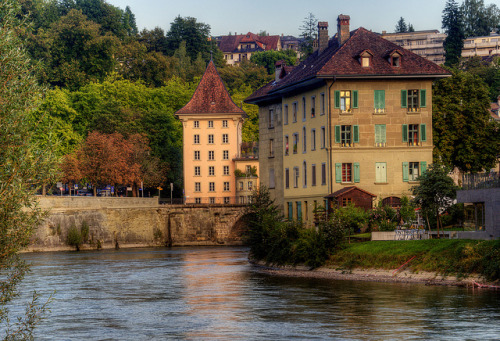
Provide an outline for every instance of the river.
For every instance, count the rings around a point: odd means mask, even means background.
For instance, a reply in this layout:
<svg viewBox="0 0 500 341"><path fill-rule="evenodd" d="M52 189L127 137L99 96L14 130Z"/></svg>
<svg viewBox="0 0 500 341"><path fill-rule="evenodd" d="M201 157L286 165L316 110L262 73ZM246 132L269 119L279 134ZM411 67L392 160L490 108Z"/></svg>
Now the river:
<svg viewBox="0 0 500 341"><path fill-rule="evenodd" d="M22 283L23 301L34 288L45 298L55 291L47 318L36 327L35 340L153 340L176 339L201 340L268 340L315 339L388 340L500 340L500 292L452 287L437 287L418 284L397 284L343 281L272 276L263 273L247 262L247 249L223 247L192 247L194 248L105 250L101 251L38 253L24 254L23 257L32 263L32 271Z"/></svg>

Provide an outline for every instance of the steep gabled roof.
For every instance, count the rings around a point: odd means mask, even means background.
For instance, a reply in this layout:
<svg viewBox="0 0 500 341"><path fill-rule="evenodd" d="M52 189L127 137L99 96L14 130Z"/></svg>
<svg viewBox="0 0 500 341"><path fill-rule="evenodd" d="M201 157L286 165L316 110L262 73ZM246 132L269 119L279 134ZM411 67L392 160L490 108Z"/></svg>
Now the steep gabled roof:
<svg viewBox="0 0 500 341"><path fill-rule="evenodd" d="M300 83L334 77L343 78L408 77L428 77L432 78L445 77L451 75L447 70L428 60L400 47L376 34L361 27L350 33L350 38L340 47L337 39L333 38L329 41L329 45L321 54L317 51L312 54L304 61L293 69L290 74L272 86L269 84L258 90L244 101L248 102L254 102L279 91L286 91L285 88L300 86ZM369 67L362 67L360 60L360 54L367 50L372 54ZM389 55L396 50L401 54L400 66L391 66Z"/></svg>
<svg viewBox="0 0 500 341"><path fill-rule="evenodd" d="M182 108L176 112L177 115L182 114L222 114L226 113L231 114L235 113L240 114L245 114L243 110L236 105L232 100L219 75L213 62L214 61L210 61L205 72L192 97L188 103Z"/></svg>

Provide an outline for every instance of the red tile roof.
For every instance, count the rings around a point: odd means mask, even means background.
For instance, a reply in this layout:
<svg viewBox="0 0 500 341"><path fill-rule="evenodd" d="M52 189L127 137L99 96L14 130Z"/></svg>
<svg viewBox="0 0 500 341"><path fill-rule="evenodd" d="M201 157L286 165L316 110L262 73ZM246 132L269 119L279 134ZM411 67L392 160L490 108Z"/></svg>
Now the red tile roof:
<svg viewBox="0 0 500 341"><path fill-rule="evenodd" d="M175 113L178 114L216 114L231 113L244 114L246 113L233 102L218 73L213 61L210 61L205 72L192 97L188 103L182 108Z"/></svg>
<svg viewBox="0 0 500 341"><path fill-rule="evenodd" d="M292 86L296 86L303 82L308 80L334 77L366 77L370 78L380 76L384 77L391 76L396 77L400 76L443 77L451 75L448 71L428 60L400 47L376 34L361 27L351 33L349 38L340 48L336 38L332 38L329 42L329 46L322 53L314 52L304 61L293 69L288 76L272 86L267 85L255 92L244 101L253 102L257 99L270 95L274 92ZM370 67L362 67L360 61L360 54L367 50L372 54ZM400 67L392 66L390 62L390 55L397 51L401 56Z"/></svg>
<svg viewBox="0 0 500 341"><path fill-rule="evenodd" d="M220 37L219 48L222 52L229 53L238 51L238 45L241 43L250 43L254 42L260 49L265 51L277 49L280 41L280 35L266 36L259 36L253 33L249 32L245 35L236 35L222 36Z"/></svg>
<svg viewBox="0 0 500 341"><path fill-rule="evenodd" d="M348 186L350 187L345 187L337 191L326 196L324 197L327 198L336 198L340 196L341 195L346 194L354 190L362 192L372 197L376 197L377 196L373 194L355 186Z"/></svg>

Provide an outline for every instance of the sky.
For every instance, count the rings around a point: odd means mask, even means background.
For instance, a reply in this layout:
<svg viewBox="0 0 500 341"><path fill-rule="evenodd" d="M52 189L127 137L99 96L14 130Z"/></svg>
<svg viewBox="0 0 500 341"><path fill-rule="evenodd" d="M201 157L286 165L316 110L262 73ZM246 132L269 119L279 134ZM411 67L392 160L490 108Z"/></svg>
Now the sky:
<svg viewBox="0 0 500 341"><path fill-rule="evenodd" d="M362 27L380 33L384 31L393 32L399 18L403 17L407 23L413 24L415 30L441 29L441 16L447 0L424 0L414 1L392 0L342 0L318 0L308 1L286 0L249 0L245 1L210 0L107 0L107 2L122 9L129 6L136 17L136 22L139 30L159 27L168 32L171 23L177 16L197 18L197 21L210 25L212 36L251 32L256 33L264 30L272 35L280 34L299 36L300 32L299 28L310 12L320 21L329 21L329 35L332 36L336 31L336 19L339 14L349 15L351 19L350 24L351 29Z"/></svg>

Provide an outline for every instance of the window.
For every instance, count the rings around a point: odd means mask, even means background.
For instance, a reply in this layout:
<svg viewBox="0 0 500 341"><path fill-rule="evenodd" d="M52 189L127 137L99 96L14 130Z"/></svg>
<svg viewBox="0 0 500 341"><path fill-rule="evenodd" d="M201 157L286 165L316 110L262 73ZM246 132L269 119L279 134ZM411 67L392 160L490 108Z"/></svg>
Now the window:
<svg viewBox="0 0 500 341"><path fill-rule="evenodd" d="M418 181L418 176L424 173L425 173L427 166L427 162L423 161L419 162L403 162L403 180L404 182L413 181Z"/></svg>
<svg viewBox="0 0 500 341"><path fill-rule="evenodd" d="M334 108L339 109L344 113L350 112L354 108L358 108L358 91L354 90L355 91L345 90L335 90L334 93Z"/></svg>
<svg viewBox="0 0 500 341"><path fill-rule="evenodd" d="M253 168L249 165L246 165L245 170L245 174L247 175L251 175L251 168Z"/></svg>
<svg viewBox="0 0 500 341"><path fill-rule="evenodd" d="M224 191L230 191L230 183L228 182L224 182Z"/></svg>
<svg viewBox="0 0 500 341"><path fill-rule="evenodd" d="M298 145L298 134L296 133L294 134L293 135L293 154L296 154L297 153Z"/></svg>
<svg viewBox="0 0 500 341"><path fill-rule="evenodd" d="M269 171L269 188L271 189L275 188L275 173L273 168L270 168Z"/></svg>
<svg viewBox="0 0 500 341"><path fill-rule="evenodd" d="M227 128L228 126L228 121L227 120L223 120L222 122L222 126L223 128Z"/></svg>
<svg viewBox="0 0 500 341"><path fill-rule="evenodd" d="M224 150L223 153L223 160L228 160L229 158L229 152L228 150Z"/></svg>
<svg viewBox="0 0 500 341"><path fill-rule="evenodd" d="M342 163L342 182L352 182L352 164L350 163Z"/></svg>
<svg viewBox="0 0 500 341"><path fill-rule="evenodd" d="M284 124L287 125L288 123L288 106L289 105L285 104L284 109Z"/></svg>
<svg viewBox="0 0 500 341"><path fill-rule="evenodd" d="M304 97L302 97L302 103L303 115L302 120L305 121L306 119L306 98Z"/></svg>
<svg viewBox="0 0 500 341"><path fill-rule="evenodd" d="M224 197L224 204L229 204L230 202L230 198L228 197Z"/></svg>
<svg viewBox="0 0 500 341"><path fill-rule="evenodd" d="M326 163L322 163L321 168L321 185L326 185Z"/></svg>
<svg viewBox="0 0 500 341"><path fill-rule="evenodd" d="M223 175L229 175L229 166L223 166Z"/></svg>
<svg viewBox="0 0 500 341"><path fill-rule="evenodd" d="M199 144L200 142L200 138L198 134L195 134L194 137L194 144Z"/></svg>
<svg viewBox="0 0 500 341"><path fill-rule="evenodd" d="M244 204L245 202L245 197L244 196L240 196L239 198L239 202L240 204Z"/></svg>
<svg viewBox="0 0 500 341"><path fill-rule="evenodd" d="M299 180L299 169L298 167L294 167L294 188L298 188Z"/></svg>
<svg viewBox="0 0 500 341"><path fill-rule="evenodd" d="M321 147L322 149L326 147L326 130L324 126L322 127L321 128L321 134L320 138L321 142Z"/></svg>
<svg viewBox="0 0 500 341"><path fill-rule="evenodd" d="M303 187L306 188L307 186L307 164L304 160L303 165Z"/></svg>
<svg viewBox="0 0 500 341"><path fill-rule="evenodd" d="M342 206L345 207L351 204L352 204L352 198L348 197L343 197L342 200Z"/></svg>
<svg viewBox="0 0 500 341"><path fill-rule="evenodd" d="M196 199L195 197L195 204L201 204L201 198L197 197Z"/></svg>
<svg viewBox="0 0 500 341"><path fill-rule="evenodd" d="M359 126L357 125L352 126L348 125L336 125L335 128L335 143L340 143L342 147L349 147L353 146L353 143L359 143Z"/></svg>
<svg viewBox="0 0 500 341"><path fill-rule="evenodd" d="M386 163L384 162L378 162L375 164L376 168L376 173L375 182L378 183L387 183L387 174Z"/></svg>
<svg viewBox="0 0 500 341"><path fill-rule="evenodd" d="M361 56L361 61L362 67L369 67L370 65L370 57L364 56L362 58Z"/></svg>
<svg viewBox="0 0 500 341"><path fill-rule="evenodd" d="M193 124L194 128L199 128L199 121L195 121L193 122L194 126Z"/></svg>
<svg viewBox="0 0 500 341"><path fill-rule="evenodd" d="M320 115L324 115L325 113L325 94L323 93L320 94L320 99L321 111Z"/></svg>
<svg viewBox="0 0 500 341"><path fill-rule="evenodd" d="M417 146L422 144L420 142L426 141L426 125L424 124L420 124L420 126L417 124L411 124L407 125L402 125L403 142L407 142L409 146Z"/></svg>
<svg viewBox="0 0 500 341"><path fill-rule="evenodd" d="M273 129L274 127L274 113L273 109L270 109L268 115L268 129Z"/></svg>
<svg viewBox="0 0 500 341"><path fill-rule="evenodd" d="M378 147L385 147L386 145L386 126L385 124L381 124L379 125L375 125L375 146Z"/></svg>
<svg viewBox="0 0 500 341"><path fill-rule="evenodd" d="M243 191L244 189L244 182L243 181L239 181L238 185L239 183L239 191Z"/></svg>
<svg viewBox="0 0 500 341"><path fill-rule="evenodd" d="M287 188L288 190L289 186L289 170L287 167L285 170L285 188Z"/></svg>
<svg viewBox="0 0 500 341"><path fill-rule="evenodd" d="M391 57L391 65L395 67L399 67L400 65L400 56L396 54Z"/></svg>
<svg viewBox="0 0 500 341"><path fill-rule="evenodd" d="M311 131L311 150L316 150L316 131L317 130L313 129Z"/></svg>
<svg viewBox="0 0 500 341"><path fill-rule="evenodd" d="M289 155L289 139L288 135L285 135L285 156Z"/></svg>
<svg viewBox="0 0 500 341"><path fill-rule="evenodd" d="M213 166L209 166L209 176L215 176L215 167Z"/></svg>
<svg viewBox="0 0 500 341"><path fill-rule="evenodd" d="M253 190L253 181L248 181L247 186L248 190L251 190L249 191Z"/></svg>
<svg viewBox="0 0 500 341"><path fill-rule="evenodd" d="M215 190L215 182L209 182L209 192L214 192Z"/></svg>
<svg viewBox="0 0 500 341"><path fill-rule="evenodd" d="M213 121L209 120L208 123L208 128L213 128Z"/></svg>
<svg viewBox="0 0 500 341"><path fill-rule="evenodd" d="M210 205L211 204L215 204L215 197L210 197L209 200Z"/></svg>
<svg viewBox="0 0 500 341"><path fill-rule="evenodd" d="M201 190L201 183L199 182L195 182L195 192L200 192Z"/></svg>
<svg viewBox="0 0 500 341"><path fill-rule="evenodd" d="M419 175L419 163L417 162L409 162L409 181L415 181L418 179Z"/></svg>
<svg viewBox="0 0 500 341"><path fill-rule="evenodd" d="M315 110L316 112L315 103L315 96L312 96L311 99L311 117L314 118L316 113Z"/></svg>
<svg viewBox="0 0 500 341"><path fill-rule="evenodd" d="M350 183L354 182L356 183L360 182L360 167L359 163L335 163L335 179L336 183Z"/></svg>
<svg viewBox="0 0 500 341"><path fill-rule="evenodd" d="M418 145L418 140L419 142L418 135L418 125L416 124L411 124L409 125L408 126L408 142L410 146L414 146Z"/></svg>
<svg viewBox="0 0 500 341"><path fill-rule="evenodd" d="M269 158L273 158L274 156L274 139L270 139L269 142Z"/></svg>
<svg viewBox="0 0 500 341"><path fill-rule="evenodd" d="M375 90L374 93L374 112L377 113L384 113L385 111L385 90Z"/></svg>
<svg viewBox="0 0 500 341"><path fill-rule="evenodd" d="M294 102L292 105L292 112L293 118L292 116L293 122L297 122L297 102Z"/></svg>
<svg viewBox="0 0 500 341"><path fill-rule="evenodd" d="M209 134L208 137L208 142L209 144L213 144L214 142L214 136L213 134Z"/></svg>
<svg viewBox="0 0 500 341"><path fill-rule="evenodd" d="M314 164L312 164L311 169L311 186L316 186L316 165Z"/></svg>
<svg viewBox="0 0 500 341"><path fill-rule="evenodd" d="M209 151L208 154L208 158L209 160L213 160L215 159L214 152L215 151Z"/></svg>
<svg viewBox="0 0 500 341"><path fill-rule="evenodd" d="M229 143L229 141L228 134L223 134L222 139L222 143Z"/></svg>
<svg viewBox="0 0 500 341"><path fill-rule="evenodd" d="M303 127L303 152L304 154L307 150L306 135L306 129L307 128Z"/></svg>
<svg viewBox="0 0 500 341"><path fill-rule="evenodd" d="M410 90L401 90L401 108L407 108L407 112L418 112L422 108L426 107L426 89L412 89Z"/></svg>
<svg viewBox="0 0 500 341"><path fill-rule="evenodd" d="M194 175L196 176L200 176L201 174L201 170L199 166L195 166L194 169Z"/></svg>
<svg viewBox="0 0 500 341"><path fill-rule="evenodd" d="M194 160L200 160L200 151L194 151Z"/></svg>

